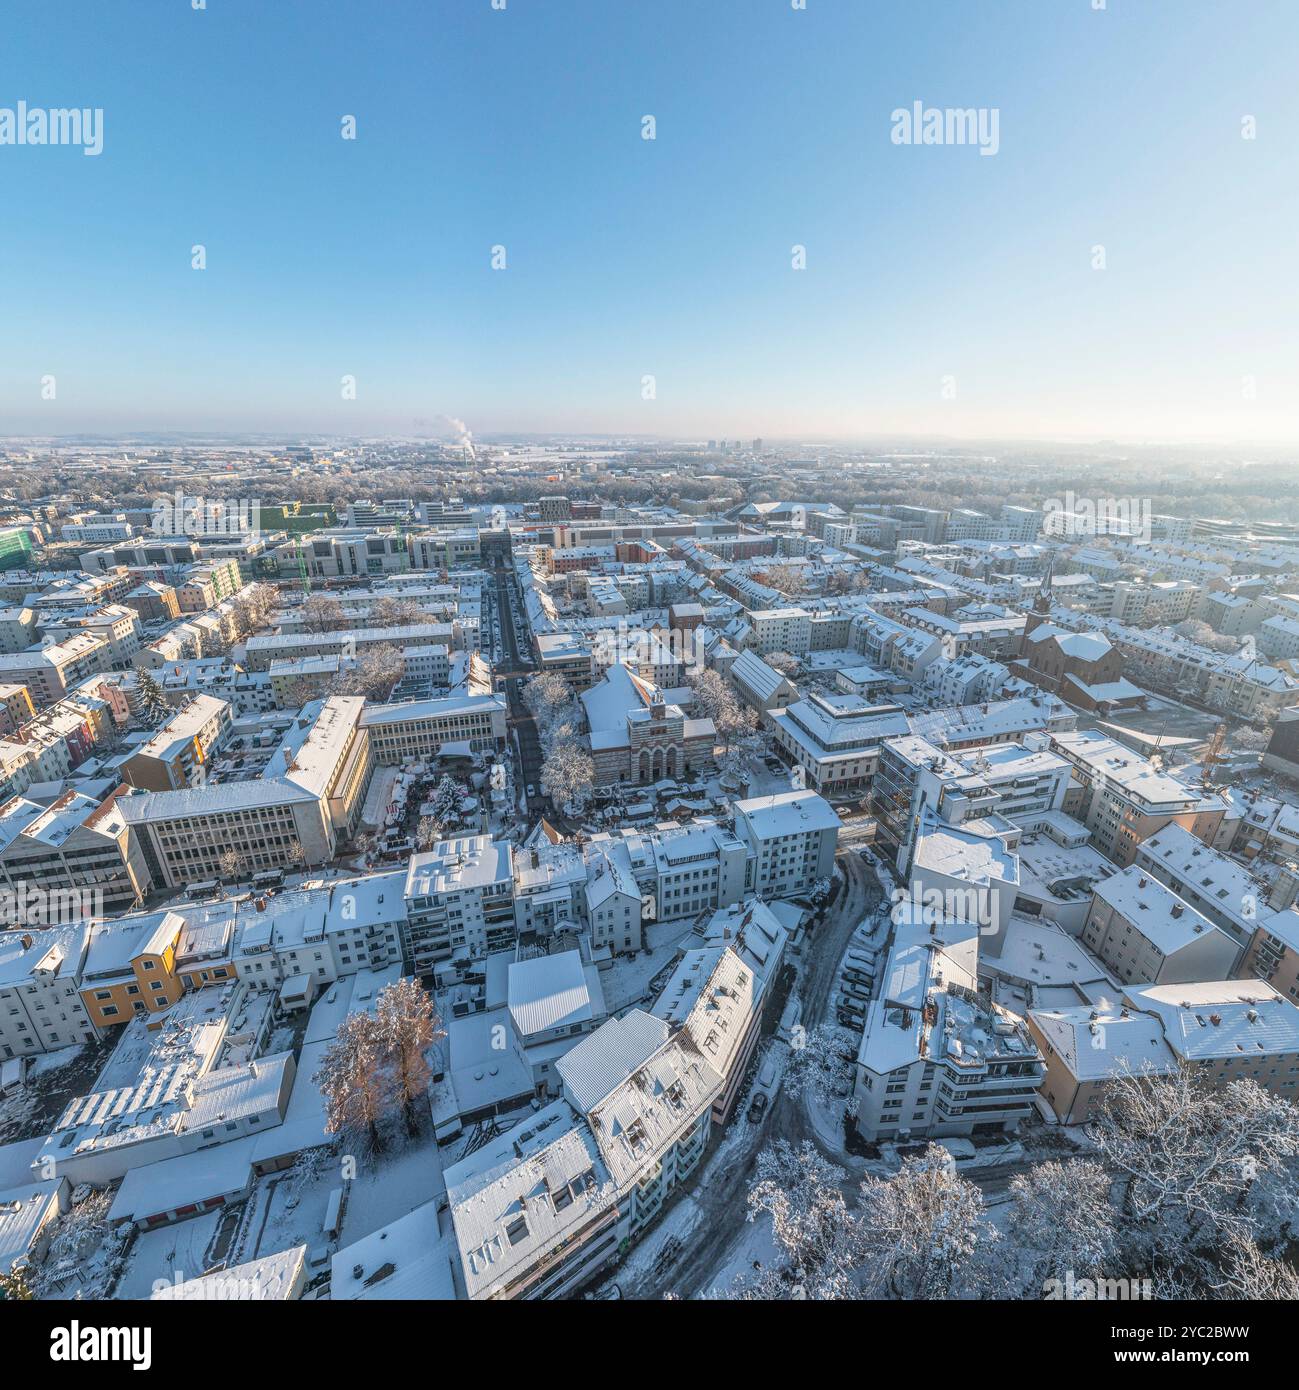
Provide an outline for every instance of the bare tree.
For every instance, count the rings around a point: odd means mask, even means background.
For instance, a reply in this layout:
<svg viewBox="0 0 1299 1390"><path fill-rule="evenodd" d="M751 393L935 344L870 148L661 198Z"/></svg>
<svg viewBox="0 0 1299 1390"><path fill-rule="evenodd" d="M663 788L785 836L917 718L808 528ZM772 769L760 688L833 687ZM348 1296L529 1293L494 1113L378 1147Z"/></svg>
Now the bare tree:
<svg viewBox="0 0 1299 1390"><path fill-rule="evenodd" d="M217 859L219 877L226 886L238 881L244 871L244 858L233 846L228 846L221 851Z"/></svg>
<svg viewBox="0 0 1299 1390"><path fill-rule="evenodd" d="M321 1060L320 1068L312 1078L325 1100L325 1131L332 1134L350 1131L367 1136L372 1147L377 1150L383 1147L380 1124L386 1109L387 1079L383 1073L384 1050L380 1028L376 1015L364 1011L350 1013L344 1018Z"/></svg>
<svg viewBox="0 0 1299 1390"><path fill-rule="evenodd" d="M427 1101L427 1089L433 1073L425 1054L436 1039L445 1035L429 994L415 978L407 976L385 987L377 998L376 1009L381 1045L387 1062L391 1097L402 1108L408 1133L412 1138L419 1133L419 1101Z"/></svg>
<svg viewBox="0 0 1299 1390"><path fill-rule="evenodd" d="M425 612L415 600L386 595L378 597L370 609L368 621L371 626L380 627L412 626L425 621Z"/></svg>
<svg viewBox="0 0 1299 1390"><path fill-rule="evenodd" d="M360 695L372 700L385 700L390 697L393 689L404 675L405 665L400 648L387 642L367 646L360 654L353 665L339 672L331 684L331 693L352 696Z"/></svg>
<svg viewBox="0 0 1299 1390"><path fill-rule="evenodd" d="M342 606L335 597L324 593L315 593L306 598L299 609L305 630L311 633L323 633L338 630L347 625Z"/></svg>
<svg viewBox="0 0 1299 1390"><path fill-rule="evenodd" d="M417 850L424 852L428 851L443 838L444 825L437 815L429 814L421 817L417 825L414 838Z"/></svg>

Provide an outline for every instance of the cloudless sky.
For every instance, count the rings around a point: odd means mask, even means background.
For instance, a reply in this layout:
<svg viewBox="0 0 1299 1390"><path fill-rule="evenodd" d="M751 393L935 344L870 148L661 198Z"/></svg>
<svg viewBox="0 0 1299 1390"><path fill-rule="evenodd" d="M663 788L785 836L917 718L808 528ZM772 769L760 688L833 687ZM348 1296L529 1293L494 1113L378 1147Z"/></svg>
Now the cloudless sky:
<svg viewBox="0 0 1299 1390"><path fill-rule="evenodd" d="M271 0L62 0L8 7L0 51L0 105L103 107L104 151L0 146L0 434L171 429L411 434L438 416L461 417L475 430L845 438L881 432L1299 440L1299 3L1281 0L1021 0L751 0L506 0ZM890 113L913 104L998 108L1000 150L893 145ZM190 269L193 244L206 247L207 270ZM641 139L643 115L656 117L657 140ZM807 269L790 269L794 245L806 246ZM342 376L356 377L356 400L341 400ZM343 116L356 117L356 141L340 138ZM44 375L57 380L56 400L40 399ZM498 243L509 268L490 267Z"/></svg>

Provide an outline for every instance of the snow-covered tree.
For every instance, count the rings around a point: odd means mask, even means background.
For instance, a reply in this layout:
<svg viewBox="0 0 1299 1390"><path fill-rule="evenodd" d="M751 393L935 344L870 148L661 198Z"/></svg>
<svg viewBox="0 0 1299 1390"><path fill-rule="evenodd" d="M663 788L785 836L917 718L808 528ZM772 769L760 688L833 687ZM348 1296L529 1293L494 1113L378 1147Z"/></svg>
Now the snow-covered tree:
<svg viewBox="0 0 1299 1390"><path fill-rule="evenodd" d="M413 1137L419 1132L419 1104L426 1099L432 1072L425 1053L438 1037L445 1036L430 996L415 978L407 976L385 987L378 996L376 1006L381 1048L386 1064L390 1096L403 1111L408 1133Z"/></svg>
<svg viewBox="0 0 1299 1390"><path fill-rule="evenodd" d="M269 585L259 583L247 586L231 599L231 608L235 631L238 637L242 639L256 632L267 623L277 598L277 591Z"/></svg>
<svg viewBox="0 0 1299 1390"><path fill-rule="evenodd" d="M1211 1296L1219 1299L1249 1301L1279 1300L1294 1301L1299 1298L1299 1274L1287 1258L1272 1258L1264 1254L1254 1241L1235 1237L1226 1244L1221 1261L1221 1274L1211 1284Z"/></svg>
<svg viewBox="0 0 1299 1390"><path fill-rule="evenodd" d="M0 1269L0 1301L30 1301L34 1299L34 1294L28 1282L26 1271L22 1266L16 1265L7 1272Z"/></svg>
<svg viewBox="0 0 1299 1390"><path fill-rule="evenodd" d="M712 720L718 736L728 752L737 741L750 739L758 729L755 712L741 701L736 690L719 672L709 669L689 673L686 680L693 693L695 705L701 715Z"/></svg>
<svg viewBox="0 0 1299 1390"><path fill-rule="evenodd" d="M811 1031L796 1030L783 1082L784 1089L789 1098L798 1099L806 1094L822 1104L831 1104L844 1101L851 1091L854 1079L857 1038L846 1029L834 1024L824 1023Z"/></svg>
<svg viewBox="0 0 1299 1390"><path fill-rule="evenodd" d="M997 1233L984 1218L980 1189L957 1174L951 1156L940 1145L930 1145L921 1157L904 1159L901 1171L887 1180L869 1176L861 1184L858 1212L863 1255L859 1272L866 1296L891 1296L906 1300L950 1298L977 1291L987 1274L987 1260Z"/></svg>
<svg viewBox="0 0 1299 1390"><path fill-rule="evenodd" d="M805 567L785 563L776 563L751 571L751 577L757 582L779 591L786 596L795 597L807 593L809 585Z"/></svg>
<svg viewBox="0 0 1299 1390"><path fill-rule="evenodd" d="M559 808L571 803L580 811L593 789L595 772L594 761L589 753L573 739L556 741L541 767L540 778L541 789Z"/></svg>
<svg viewBox="0 0 1299 1390"><path fill-rule="evenodd" d="M568 680L557 672L543 672L532 677L523 685L522 698L526 707L539 721L549 712L567 706L574 698L574 692Z"/></svg>
<svg viewBox="0 0 1299 1390"><path fill-rule="evenodd" d="M1186 1278L1212 1279L1221 1262L1221 1251L1232 1241L1252 1241L1275 1234L1272 1217L1277 1201L1295 1195L1293 1168L1299 1152L1299 1109L1247 1078L1216 1086L1187 1067L1167 1075L1121 1074L1109 1082L1100 1115L1093 1128L1100 1158L1122 1183L1122 1230L1133 1260L1179 1267Z"/></svg>
<svg viewBox="0 0 1299 1390"><path fill-rule="evenodd" d="M139 667L136 671L136 684L142 716L149 725L156 726L160 724L173 712L152 672L147 667Z"/></svg>
<svg viewBox="0 0 1299 1390"><path fill-rule="evenodd" d="M466 794L464 787L449 775L444 774L435 786L431 799L433 809L432 813L444 826L458 817L462 800Z"/></svg>
<svg viewBox="0 0 1299 1390"><path fill-rule="evenodd" d="M574 740L581 721L579 706L571 686L563 676L552 671L534 676L524 687L523 700L536 722L539 740L545 753L550 753L557 744Z"/></svg>
<svg viewBox="0 0 1299 1390"><path fill-rule="evenodd" d="M1067 1162L1051 1161L1036 1165L1026 1173L1014 1175L1009 1188L1012 1204L1010 1223L1017 1268L1009 1272L1014 1296L1039 1297L1047 1279L1063 1279L1070 1269L1079 1278L1100 1278L1117 1255L1116 1216L1110 1193L1111 1181L1103 1168L1094 1161L1081 1159Z"/></svg>
<svg viewBox="0 0 1299 1390"><path fill-rule="evenodd" d="M335 1037L326 1050L313 1080L320 1090L325 1103L325 1129L332 1134L350 1132L367 1138L374 1149L381 1149L383 1145L380 1127L388 1102L388 1080L384 1073L384 1052L380 1027L376 1015L362 1011L348 1014L339 1026Z"/></svg>
<svg viewBox="0 0 1299 1390"><path fill-rule="evenodd" d="M845 1199L843 1188L848 1176L843 1169L823 1158L809 1141L796 1148L785 1140L779 1140L758 1155L755 1181L748 1195L748 1220L769 1215L780 1261L757 1278L743 1280L736 1292L741 1298L831 1300L849 1299L856 1296L855 1271L862 1254L858 1220Z"/></svg>

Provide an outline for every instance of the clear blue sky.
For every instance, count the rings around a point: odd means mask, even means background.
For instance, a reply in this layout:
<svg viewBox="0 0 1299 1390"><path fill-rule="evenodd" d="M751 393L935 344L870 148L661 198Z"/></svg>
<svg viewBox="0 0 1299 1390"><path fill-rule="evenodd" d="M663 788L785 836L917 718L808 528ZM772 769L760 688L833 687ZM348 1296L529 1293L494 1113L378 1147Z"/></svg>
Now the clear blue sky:
<svg viewBox="0 0 1299 1390"><path fill-rule="evenodd" d="M1299 439L1299 81L1299 7L1290 0L1082 0L806 0L598 0L414 0L212 0L197 13L187 0L66 0L8 9L0 58L0 105L103 107L104 153L0 145L0 434L169 428L416 433L415 420L459 416L479 435L511 430L640 432L687 436L849 437L878 432ZM999 109L1000 151L893 145L890 113L913 104ZM208 269L190 269L192 244L207 247ZM790 269L792 245L807 246L807 270ZM342 375L357 377L357 400L340 400ZM491 270L492 245L506 246L508 270ZM657 117L657 140L641 140L642 115ZM56 376L57 399L39 399L43 375ZM343 115L356 116L358 139L340 139ZM657 399L642 400L643 375L657 377ZM1107 269L1090 268L1094 244L1106 247ZM1241 139L1243 117L1256 117L1257 139Z"/></svg>

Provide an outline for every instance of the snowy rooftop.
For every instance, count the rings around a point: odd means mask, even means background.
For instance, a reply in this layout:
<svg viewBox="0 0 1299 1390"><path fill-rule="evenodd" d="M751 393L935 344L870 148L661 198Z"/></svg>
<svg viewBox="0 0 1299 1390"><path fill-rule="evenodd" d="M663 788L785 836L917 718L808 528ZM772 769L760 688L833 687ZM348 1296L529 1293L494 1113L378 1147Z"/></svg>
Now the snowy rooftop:
<svg viewBox="0 0 1299 1390"><path fill-rule="evenodd" d="M952 825L945 824L926 814L918 834L913 862L916 868L975 883L1003 882L1013 884L1019 882L1018 857L995 836L984 835Z"/></svg>
<svg viewBox="0 0 1299 1390"><path fill-rule="evenodd" d="M263 1301L286 1301L297 1297L306 1279L307 1245L302 1244L176 1284L167 1284L151 1294L154 1300L177 1300L192 1301L221 1300L233 1297Z"/></svg>
<svg viewBox="0 0 1299 1390"><path fill-rule="evenodd" d="M1094 729L1053 734L1053 743L1060 752L1083 767L1091 776L1100 778L1147 806L1170 806L1182 808L1193 806L1199 797L1184 784L1158 771L1149 760Z"/></svg>
<svg viewBox="0 0 1299 1390"><path fill-rule="evenodd" d="M1176 1060L1164 1038L1159 1021L1149 1014L1108 1000L1097 1005L1081 1005L1065 1008L1032 1010L1029 1018L1062 1060L1071 1074L1080 1081L1101 1080L1128 1070L1138 1075L1148 1071L1157 1074L1175 1070Z"/></svg>
<svg viewBox="0 0 1299 1390"><path fill-rule="evenodd" d="M584 967L580 952L574 950L511 963L508 970L508 1007L519 1035L524 1038L557 1028L574 1027L589 1023L604 1014L604 1002L597 971L592 967Z"/></svg>
<svg viewBox="0 0 1299 1390"><path fill-rule="evenodd" d="M667 1040L670 1031L666 1023L639 1009L633 1009L621 1018L609 1018L600 1028L583 1039L556 1064L556 1068L574 1105L585 1114L617 1088Z"/></svg>
<svg viewBox="0 0 1299 1390"><path fill-rule="evenodd" d="M606 1213L612 1223L617 1214L606 1170L589 1129L563 1100L548 1106L446 1170L447 1193L468 1296L508 1286L529 1271L546 1252L563 1243L568 1235Z"/></svg>
<svg viewBox="0 0 1299 1390"><path fill-rule="evenodd" d="M459 837L438 842L431 851L411 856L404 895L408 898L429 897L471 888L485 888L512 882L512 846L508 840L499 841L485 835Z"/></svg>
<svg viewBox="0 0 1299 1390"><path fill-rule="evenodd" d="M1129 922L1166 957L1200 938L1214 935L1223 942L1230 941L1211 922L1144 869L1135 864L1102 880L1094 889L1095 898L1107 905Z"/></svg>
<svg viewBox="0 0 1299 1390"><path fill-rule="evenodd" d="M1131 991L1130 998L1137 1008L1148 1009L1162 1020L1166 1041L1180 1058L1197 1060L1246 1058L1299 1053L1299 1010L1263 980L1237 980L1147 987Z"/></svg>
<svg viewBox="0 0 1299 1390"><path fill-rule="evenodd" d="M840 819L828 802L814 792L805 790L788 792L736 801L734 807L738 823L741 818L748 823L759 838L767 840L775 837L828 830L838 831L841 827Z"/></svg>

